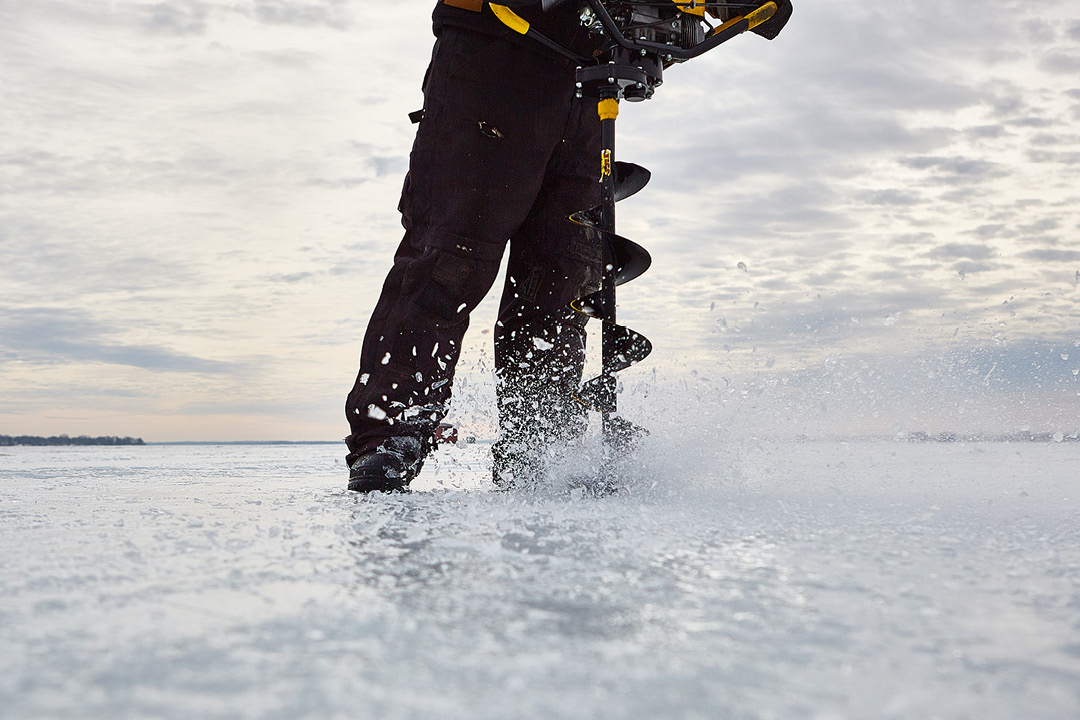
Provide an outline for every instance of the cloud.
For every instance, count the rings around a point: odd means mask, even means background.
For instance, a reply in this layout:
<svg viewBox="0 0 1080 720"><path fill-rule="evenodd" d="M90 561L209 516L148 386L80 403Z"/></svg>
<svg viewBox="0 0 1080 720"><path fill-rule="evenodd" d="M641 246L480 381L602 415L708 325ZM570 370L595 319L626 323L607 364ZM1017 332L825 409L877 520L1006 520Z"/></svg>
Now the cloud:
<svg viewBox="0 0 1080 720"><path fill-rule="evenodd" d="M1069 262L1080 261L1080 251L1045 248L1026 251L1020 254L1020 257L1027 259L1032 259L1050 263Z"/></svg>
<svg viewBox="0 0 1080 720"><path fill-rule="evenodd" d="M207 4L193 0L172 0L165 2L139 7L143 16L142 25L151 32L177 36L200 35L206 33L209 8Z"/></svg>
<svg viewBox="0 0 1080 720"><path fill-rule="evenodd" d="M917 206L923 202L923 198L919 195L910 191L894 188L889 189L868 191L861 194L861 199L865 202L872 205L899 206Z"/></svg>
<svg viewBox="0 0 1080 720"><path fill-rule="evenodd" d="M279 25L292 25L301 27L322 25L340 30L348 29L351 19L350 4L345 0L319 0L304 2L293 0L254 0L253 16L261 22Z"/></svg>
<svg viewBox="0 0 1080 720"><path fill-rule="evenodd" d="M1067 52L1058 50L1045 54L1040 63L1041 68L1052 73L1069 75L1075 77L1077 73L1080 73L1080 55L1073 52Z"/></svg>
<svg viewBox="0 0 1080 720"><path fill-rule="evenodd" d="M1028 154L1029 159L1033 162L1038 163L1047 163L1071 165L1080 164L1080 151L1055 152L1051 151L1032 150Z"/></svg>
<svg viewBox="0 0 1080 720"><path fill-rule="evenodd" d="M130 366L158 372L207 373L211 374L232 372L238 369L234 363L194 356L161 346L117 343L110 338L117 333L84 311L33 307L12 308L0 317L0 347L7 362L42 364L101 363Z"/></svg>
<svg viewBox="0 0 1080 720"><path fill-rule="evenodd" d="M937 181L948 184L983 181L999 178L1008 175L1009 171L1003 164L993 161L977 158L920 156L899 159L900 164L916 170L931 170L937 172Z"/></svg>
<svg viewBox="0 0 1080 720"><path fill-rule="evenodd" d="M998 253L995 249L989 246L975 244L953 243L949 243L939 246L926 253L927 256L937 258L964 258L974 260L978 260L985 259L996 256Z"/></svg>
<svg viewBox="0 0 1080 720"><path fill-rule="evenodd" d="M885 355L864 351L829 356L798 370L785 369L782 362L763 362L755 374L738 382L737 416L740 428L753 427L763 422L768 426L757 431L790 436L802 432L817 436L826 427L842 433L895 435L919 430L1003 433L1026 429L1036 432L1074 432L1080 428L1077 413L1080 409L1078 341L1004 343L991 346L973 346L958 338L938 346ZM776 417L784 417L783 428L777 428Z"/></svg>
<svg viewBox="0 0 1080 720"><path fill-rule="evenodd" d="M993 139L1000 138L1006 135L1008 131L1001 125L982 125L975 127L971 127L964 130L965 134L975 138L984 139Z"/></svg>

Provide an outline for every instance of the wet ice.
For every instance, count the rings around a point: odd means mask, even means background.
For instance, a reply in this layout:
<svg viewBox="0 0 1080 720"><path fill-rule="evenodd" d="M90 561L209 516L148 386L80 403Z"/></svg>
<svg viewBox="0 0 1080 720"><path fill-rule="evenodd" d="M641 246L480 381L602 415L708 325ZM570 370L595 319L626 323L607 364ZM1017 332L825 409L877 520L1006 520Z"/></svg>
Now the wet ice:
<svg viewBox="0 0 1080 720"><path fill-rule="evenodd" d="M542 718L1076 718L1080 710L1080 538L1074 479L1080 444L761 443L672 448L654 437L645 454L625 467L626 490L613 498L573 498L543 485L512 494L489 491L485 443L440 451L409 495L359 497L343 491L345 474L338 445L7 449L0 462L0 717Z"/></svg>

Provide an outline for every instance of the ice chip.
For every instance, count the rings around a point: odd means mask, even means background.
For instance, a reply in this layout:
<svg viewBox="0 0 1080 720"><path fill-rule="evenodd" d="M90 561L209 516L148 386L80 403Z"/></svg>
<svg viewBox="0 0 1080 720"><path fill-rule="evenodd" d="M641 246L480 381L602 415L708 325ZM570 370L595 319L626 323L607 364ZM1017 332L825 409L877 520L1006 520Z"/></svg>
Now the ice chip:
<svg viewBox="0 0 1080 720"><path fill-rule="evenodd" d="M376 405L373 404L368 406L368 417L377 420L382 420L386 419L387 415L386 411Z"/></svg>
<svg viewBox="0 0 1080 720"><path fill-rule="evenodd" d="M382 357L381 364L383 365L387 365L390 361L391 357L391 353L387 352L383 358Z"/></svg>
<svg viewBox="0 0 1080 720"><path fill-rule="evenodd" d="M534 347L539 350L551 350L554 346L553 344L539 337L533 337L533 343Z"/></svg>

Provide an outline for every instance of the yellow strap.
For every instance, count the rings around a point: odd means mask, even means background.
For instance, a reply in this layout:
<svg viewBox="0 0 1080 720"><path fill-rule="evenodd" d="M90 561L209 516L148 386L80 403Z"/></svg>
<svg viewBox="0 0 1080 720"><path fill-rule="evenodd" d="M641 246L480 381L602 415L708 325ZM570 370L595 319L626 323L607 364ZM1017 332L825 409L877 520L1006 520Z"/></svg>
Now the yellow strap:
<svg viewBox="0 0 1080 720"><path fill-rule="evenodd" d="M523 35L527 34L530 28L529 23L515 13L509 8L503 5L489 3L490 8L500 21L512 30Z"/></svg>

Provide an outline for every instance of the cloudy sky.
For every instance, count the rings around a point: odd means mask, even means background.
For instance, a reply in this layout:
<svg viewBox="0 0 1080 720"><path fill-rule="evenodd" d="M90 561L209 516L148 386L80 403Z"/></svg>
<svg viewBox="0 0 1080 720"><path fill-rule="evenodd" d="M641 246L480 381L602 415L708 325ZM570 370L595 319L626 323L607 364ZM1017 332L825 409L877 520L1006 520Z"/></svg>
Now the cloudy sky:
<svg viewBox="0 0 1080 720"><path fill-rule="evenodd" d="M796 0L795 16L777 41L747 35L668 73L655 100L625 107L619 121L619 155L653 170L649 188L620 206L619 228L654 253L653 270L620 290L621 319L653 339L652 358L625 374L629 392L649 394L658 413L676 412L680 391L751 426L783 422L797 432L1030 430L1071 433L1080 427L1080 11L1075 0L1031 2ZM430 52L430 3L389 0L0 0L0 434L134 434L149 440L337 439L346 433L341 406L354 376L363 329L401 231L395 206L414 129L405 116L422 105L419 86ZM491 300L478 310L462 366L461 408L489 378Z"/></svg>

